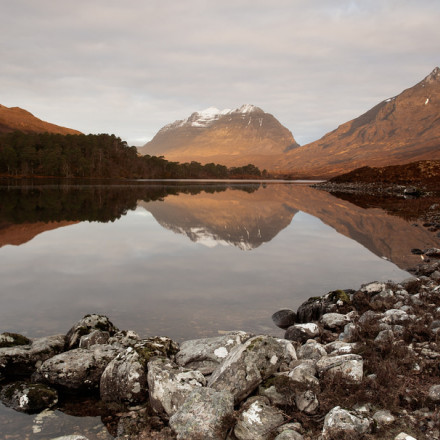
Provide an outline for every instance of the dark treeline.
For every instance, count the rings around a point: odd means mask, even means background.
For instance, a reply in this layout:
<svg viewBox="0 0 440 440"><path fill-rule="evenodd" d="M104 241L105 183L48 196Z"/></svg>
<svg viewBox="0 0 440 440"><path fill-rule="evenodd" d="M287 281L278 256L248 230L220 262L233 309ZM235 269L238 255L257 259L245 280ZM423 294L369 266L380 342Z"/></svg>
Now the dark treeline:
<svg viewBox="0 0 440 440"><path fill-rule="evenodd" d="M124 215L130 210L136 209L138 201L163 201L168 195L187 194L197 194L203 192L215 193L225 191L230 188L228 184L196 185L166 185L158 184L140 185L79 185L75 186L67 185L35 185L0 187L0 230L3 225L27 223L59 221L92 221L105 222L114 221ZM258 191L259 183L243 185L243 188L234 188L249 192Z"/></svg>
<svg viewBox="0 0 440 440"><path fill-rule="evenodd" d="M151 156L138 156L136 147L131 147L124 141L114 135L103 134L93 135L64 135L44 133L33 133L29 134L17 132L0 135L0 174L12 176L42 176L96 178L138 178L159 179L174 178L178 179L193 178L244 178L267 177L266 171L261 172L258 168L251 164L241 167L228 168L222 165L211 163L203 165L197 162L186 163L170 162L161 157Z"/></svg>

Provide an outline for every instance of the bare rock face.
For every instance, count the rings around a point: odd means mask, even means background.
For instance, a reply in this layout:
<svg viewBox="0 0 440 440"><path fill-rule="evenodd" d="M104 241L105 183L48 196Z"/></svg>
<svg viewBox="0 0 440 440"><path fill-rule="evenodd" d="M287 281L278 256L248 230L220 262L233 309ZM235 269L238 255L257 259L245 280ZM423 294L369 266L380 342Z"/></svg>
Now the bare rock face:
<svg viewBox="0 0 440 440"><path fill-rule="evenodd" d="M176 363L183 367L198 370L206 375L211 374L223 361L234 347L243 343L252 336L247 333L239 331L216 337L185 341L181 344L180 349L176 356Z"/></svg>
<svg viewBox="0 0 440 440"><path fill-rule="evenodd" d="M284 422L284 414L279 410L269 405L267 399L260 397L253 398L245 404L244 409L240 415L234 430L235 436L240 440L265 440L270 438L271 434L271 430L275 428Z"/></svg>
<svg viewBox="0 0 440 440"><path fill-rule="evenodd" d="M6 377L13 377L30 375L46 360L63 351L65 347L65 335L54 335L56 336L44 337L33 340L31 344L0 348L0 381Z"/></svg>
<svg viewBox="0 0 440 440"><path fill-rule="evenodd" d="M150 403L155 412L166 417L172 416L184 402L194 389L198 387L202 387L206 385L206 380L202 373L198 371L185 369L177 365L169 359L157 357L148 362L148 372L147 377L149 392Z"/></svg>
<svg viewBox="0 0 440 440"><path fill-rule="evenodd" d="M15 382L5 386L1 392L1 400L4 405L20 412L31 413L36 413L53 406L58 402L58 395L56 390L42 384L35 384L23 382Z"/></svg>
<svg viewBox="0 0 440 440"><path fill-rule="evenodd" d="M99 388L101 376L109 363L117 356L118 352L116 348L109 345L94 345L89 350L77 348L52 357L43 363L34 375L34 379L61 388L74 391L78 391L95 390Z"/></svg>
<svg viewBox="0 0 440 440"><path fill-rule="evenodd" d="M219 391L224 390L231 392L234 397L235 403L240 402L252 392L261 382L269 377L278 370L281 364L286 357L286 341L281 340L268 336L257 336L250 339L245 343L234 348L225 359L223 363L215 370L209 380L208 385L214 389Z"/></svg>
<svg viewBox="0 0 440 440"><path fill-rule="evenodd" d="M234 410L233 398L231 394L225 391L215 391L209 388L196 388L186 399L183 404L179 409L170 419L169 423L171 427L177 434L178 440L191 440L195 438L202 438L208 440L225 440L229 427L229 423L233 416Z"/></svg>
<svg viewBox="0 0 440 440"><path fill-rule="evenodd" d="M87 315L75 324L69 331L66 336L67 340L68 349L77 348L79 345L81 338L82 337L91 333L97 330L104 332L108 332L112 336L118 329L113 325L107 317L103 315L91 314L92 315Z"/></svg>

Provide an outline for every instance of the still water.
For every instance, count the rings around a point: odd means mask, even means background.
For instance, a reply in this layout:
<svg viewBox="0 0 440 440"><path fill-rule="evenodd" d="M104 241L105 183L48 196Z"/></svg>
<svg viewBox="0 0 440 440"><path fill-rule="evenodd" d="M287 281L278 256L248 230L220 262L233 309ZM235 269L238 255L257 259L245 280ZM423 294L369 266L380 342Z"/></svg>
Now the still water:
<svg viewBox="0 0 440 440"><path fill-rule="evenodd" d="M70 185L62 184L18 186L14 184L0 188L0 332L17 332L33 337L65 332L86 313L107 314L117 327L136 331L142 336L165 335L177 340L218 335L224 331L236 329L281 336L282 332L274 327L269 316L280 308L296 308L306 299L339 288L359 288L362 283L377 280L402 280L410 276L404 269L418 262L409 250L415 247L424 248L434 246L432 234L380 209L365 209L304 185L288 183L199 183L144 182L122 185ZM48 431L35 432L35 416L20 415L0 405L0 438L50 439ZM70 425L78 423L74 415L59 411L50 414L58 420L48 424L51 436L73 433ZM81 425L91 438L112 438L97 418L82 418ZM17 432L17 423L25 430L16 437L7 437Z"/></svg>

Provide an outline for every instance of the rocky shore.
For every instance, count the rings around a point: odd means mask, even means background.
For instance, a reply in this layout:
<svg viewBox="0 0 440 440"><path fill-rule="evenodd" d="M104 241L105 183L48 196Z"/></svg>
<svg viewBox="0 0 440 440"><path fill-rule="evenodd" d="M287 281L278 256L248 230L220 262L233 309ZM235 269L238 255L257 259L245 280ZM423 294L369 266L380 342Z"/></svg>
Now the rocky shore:
<svg viewBox="0 0 440 440"><path fill-rule="evenodd" d="M95 396L101 408L102 419L111 435L117 439L192 439L285 440L388 439L403 440L440 439L440 263L434 258L414 270L415 276L398 284L375 282L364 285L358 290L336 290L321 297L311 298L294 311L286 309L273 314L273 323L286 330L284 339L238 331L216 337L186 341L179 345L166 337L140 338L135 332L118 330L104 315L86 315L65 334L31 340L21 335L6 333L0 335L0 394L3 404L20 412L45 413L57 407L59 400L67 401L82 396ZM86 433L75 432L56 440L91 440Z"/></svg>

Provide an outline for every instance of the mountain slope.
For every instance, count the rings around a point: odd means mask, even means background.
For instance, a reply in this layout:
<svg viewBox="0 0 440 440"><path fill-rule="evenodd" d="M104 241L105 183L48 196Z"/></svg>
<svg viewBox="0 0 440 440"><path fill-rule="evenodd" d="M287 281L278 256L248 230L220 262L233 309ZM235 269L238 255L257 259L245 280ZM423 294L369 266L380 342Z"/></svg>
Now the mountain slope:
<svg viewBox="0 0 440 440"><path fill-rule="evenodd" d="M29 112L18 107L12 107L10 108L0 105L0 133L6 133L18 130L23 132L30 133L34 132L39 133L47 132L57 134L81 134L81 132L46 122L39 119L34 116Z"/></svg>
<svg viewBox="0 0 440 440"><path fill-rule="evenodd" d="M184 162L197 161L203 163L215 162L230 166L245 165L249 163L265 168L272 158L298 146L291 132L279 123L276 118L257 107L250 105L245 105L235 110L220 110L213 108L194 113L188 119L177 121L162 128L149 143L138 149L139 154L162 155L169 160Z"/></svg>
<svg viewBox="0 0 440 440"><path fill-rule="evenodd" d="M437 66L424 80L395 97L385 100L357 118L342 125L319 140L288 152L277 160L276 169L289 171L298 175L322 177L333 176L363 166L377 166L402 164L418 160L433 159L440 159L440 70Z"/></svg>

